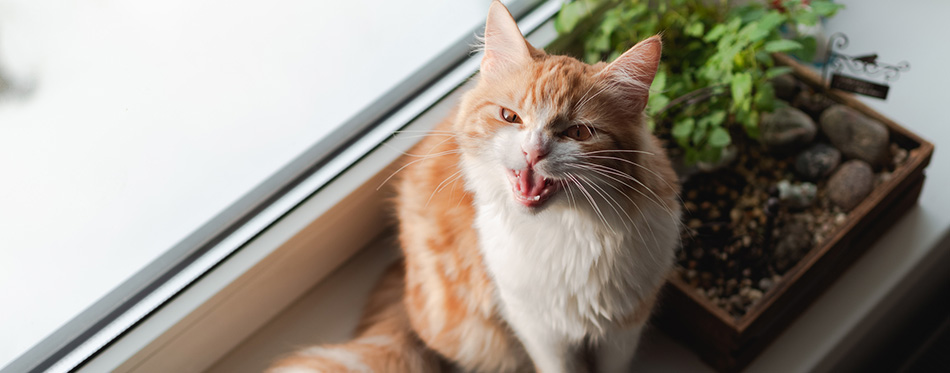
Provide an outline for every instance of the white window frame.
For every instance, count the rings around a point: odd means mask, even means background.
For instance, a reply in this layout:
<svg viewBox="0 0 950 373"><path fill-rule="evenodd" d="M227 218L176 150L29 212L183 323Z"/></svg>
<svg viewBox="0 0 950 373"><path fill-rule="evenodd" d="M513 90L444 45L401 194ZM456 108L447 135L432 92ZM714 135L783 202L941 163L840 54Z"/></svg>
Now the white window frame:
<svg viewBox="0 0 950 373"><path fill-rule="evenodd" d="M430 62L388 94L342 126L346 130L333 133L154 262L9 365L0 372L133 371L203 371L370 242L392 228L386 194L378 188L393 171L398 157L421 138L409 135L402 139L389 139L396 130L420 131L432 128L449 114L462 90L457 89L477 71L481 55L469 53L474 37L459 41L438 60ZM525 0L509 5L522 30L535 45L546 45L556 37L551 20L561 5L561 0Z"/></svg>

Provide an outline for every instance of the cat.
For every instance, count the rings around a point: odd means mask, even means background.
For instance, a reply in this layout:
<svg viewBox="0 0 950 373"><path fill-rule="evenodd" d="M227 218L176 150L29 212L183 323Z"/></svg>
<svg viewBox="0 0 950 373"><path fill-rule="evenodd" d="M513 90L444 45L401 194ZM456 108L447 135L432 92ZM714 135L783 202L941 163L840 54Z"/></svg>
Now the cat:
<svg viewBox="0 0 950 373"><path fill-rule="evenodd" d="M658 35L639 42L611 63L586 64L566 56L549 55L526 42L508 10L497 0L490 5L484 36L484 54L476 86L464 96L453 119L440 125L410 151L417 156L402 172L397 188L396 206L403 259L384 275L368 304L354 340L345 344L310 347L273 364L271 373L356 371L377 372L432 372L450 370L485 372L541 371L546 373L596 371L613 372L629 370L640 335L673 262L674 251L679 243L680 214L678 181L665 152L646 124L643 112L661 55L661 41Z"/></svg>

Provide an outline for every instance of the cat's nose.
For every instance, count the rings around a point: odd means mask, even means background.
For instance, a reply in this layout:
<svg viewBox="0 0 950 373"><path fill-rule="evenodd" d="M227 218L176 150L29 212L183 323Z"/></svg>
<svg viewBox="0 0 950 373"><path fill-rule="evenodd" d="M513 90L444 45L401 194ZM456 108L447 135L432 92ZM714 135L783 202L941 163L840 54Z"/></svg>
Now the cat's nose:
<svg viewBox="0 0 950 373"><path fill-rule="evenodd" d="M539 146L530 146L526 148L528 149L523 149L523 153L527 162L529 166L533 166L547 155L547 150Z"/></svg>

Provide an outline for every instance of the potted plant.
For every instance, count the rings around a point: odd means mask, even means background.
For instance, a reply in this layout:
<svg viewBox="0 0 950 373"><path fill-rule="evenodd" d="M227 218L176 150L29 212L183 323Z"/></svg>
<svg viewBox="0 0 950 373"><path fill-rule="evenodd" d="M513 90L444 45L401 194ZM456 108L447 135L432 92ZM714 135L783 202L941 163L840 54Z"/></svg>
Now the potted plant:
<svg viewBox="0 0 950 373"><path fill-rule="evenodd" d="M817 50L818 40L802 31L841 9L829 0L752 2L739 6L695 0L673 0L665 2L597 0L566 3L555 22L563 40L553 46L580 55L588 62L612 59L641 39L661 32L664 42L664 58L653 85L647 111L653 128L680 169L684 218L683 245L677 255L679 267L669 280L656 323L694 348L702 358L721 371L737 370L749 362L848 265L901 213L907 210L918 197L933 145L844 93L826 89L815 73L795 60L811 61Z"/></svg>

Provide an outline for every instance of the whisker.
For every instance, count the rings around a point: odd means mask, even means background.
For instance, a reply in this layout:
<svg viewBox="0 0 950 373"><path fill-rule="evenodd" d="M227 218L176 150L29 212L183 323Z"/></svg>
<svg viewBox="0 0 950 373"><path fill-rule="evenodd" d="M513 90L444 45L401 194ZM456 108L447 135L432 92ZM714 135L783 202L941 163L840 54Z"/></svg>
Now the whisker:
<svg viewBox="0 0 950 373"><path fill-rule="evenodd" d="M410 133L441 134L459 134L463 133L462 131L444 130L437 130L434 129L430 130L397 130L392 133Z"/></svg>
<svg viewBox="0 0 950 373"><path fill-rule="evenodd" d="M402 140L407 139L421 138L433 136L445 136L456 137L459 135L453 134L430 133L426 134L409 135L395 134L390 135L392 139L398 139Z"/></svg>
<svg viewBox="0 0 950 373"><path fill-rule="evenodd" d="M609 223L607 223L606 219L594 199L591 195L580 183L577 179L575 175L567 175L573 183L578 186L579 189L591 204L597 214L604 224L604 225L609 227Z"/></svg>
<svg viewBox="0 0 950 373"><path fill-rule="evenodd" d="M609 202L608 204L615 212L619 217L622 211L623 215L626 215L631 224L636 228L636 226L632 218L626 213L626 209L623 208L618 201L611 196L606 190L598 186L594 182L589 179L582 176L578 175L582 180L586 180L591 187L595 189L595 191L599 190L604 193L597 192L609 199L613 202L612 206ZM618 212L618 208L620 209ZM613 206L616 205L616 207Z"/></svg>
<svg viewBox="0 0 950 373"><path fill-rule="evenodd" d="M575 198L571 187L569 184L565 184L565 189L567 190L572 207L573 210L577 210L577 206ZM572 176L574 176L570 173L566 173L567 175Z"/></svg>
<svg viewBox="0 0 950 373"><path fill-rule="evenodd" d="M588 170L604 174L606 176L610 177L607 173L633 181L645 188L648 188L638 180L632 176L609 167L593 163L586 162L582 162L577 165L585 166ZM662 204L657 200L644 194L636 188L618 179L612 177L610 178L639 193L649 200L662 207Z"/></svg>
<svg viewBox="0 0 950 373"><path fill-rule="evenodd" d="M576 106L576 109L581 109L594 98L606 91L616 86L615 84L606 84L598 90L595 94L591 95L586 98Z"/></svg>
<svg viewBox="0 0 950 373"><path fill-rule="evenodd" d="M606 153L633 153L650 155L652 156L657 154L651 152L639 150L598 150L594 151L579 153L581 155L586 155Z"/></svg>
<svg viewBox="0 0 950 373"><path fill-rule="evenodd" d="M575 103L572 108L572 111L577 112L580 107L582 101L586 104L586 100L587 96L596 85L597 84L591 84L587 90L581 97L581 99L576 102Z"/></svg>
<svg viewBox="0 0 950 373"><path fill-rule="evenodd" d="M444 155L454 153L458 153L461 152L457 149L435 153L419 154L415 154L404 152L393 146L383 141L382 145L401 154L409 157L420 158L424 158L439 155Z"/></svg>
<svg viewBox="0 0 950 373"><path fill-rule="evenodd" d="M679 224L671 208L654 192L648 187L638 180L630 175L624 173L609 167L592 163L582 162L583 165L587 165L591 171L600 172L614 180L621 183L631 189L638 193L665 210L670 216L674 224ZM641 186L647 189L656 199L654 199L628 184L609 176L605 172L634 181Z"/></svg>
<svg viewBox="0 0 950 373"><path fill-rule="evenodd" d="M444 179L430 195L424 207L428 206L434 196L443 189L448 186L447 182L450 183L455 181L459 177L461 177L462 170L460 169Z"/></svg>
<svg viewBox="0 0 950 373"><path fill-rule="evenodd" d="M621 180L613 177L604 172L588 166L575 164L572 166L583 168L617 182L638 193L645 198L651 201L665 210L670 216L670 221L676 226L680 225L679 221L675 218L671 209L664 204L662 205L658 203L642 192ZM631 201L643 217L646 219L643 211L637 203L625 193L623 193L626 198ZM653 227L648 220L647 223L647 227L649 228L654 240L657 244L659 248L659 241L656 237L656 232L653 231ZM619 175L637 181L634 179L628 175L620 173L606 166L605 169ZM617 189L613 184L606 183L615 189ZM600 165L592 164L593 166L604 167Z"/></svg>
<svg viewBox="0 0 950 373"><path fill-rule="evenodd" d="M675 188L661 176L652 170L636 162L626 159L617 157L607 156L601 156L591 155L584 158L605 159L616 160L624 162L635 166L645 170L653 175L658 179L664 183L671 191L675 192L677 188ZM685 205L685 202L678 193L674 193L677 198L681 204Z"/></svg>
<svg viewBox="0 0 950 373"><path fill-rule="evenodd" d="M618 210L607 200L608 196L601 192L598 187L587 179L582 176L578 175L576 176L580 178L580 180L584 182L592 188L596 193L602 197L604 201L608 204L608 206L612 208L619 217L620 214ZM604 222L607 227L612 233L617 234L617 232L612 225L609 224L605 218Z"/></svg>
<svg viewBox="0 0 950 373"><path fill-rule="evenodd" d="M660 248L660 244L650 222L646 217L639 205L628 195L621 190L616 186L609 183L605 183L629 200L638 211L644 222L646 223L656 245L656 248ZM645 240L642 233L639 228L630 216L624 212L630 220L641 239L641 241L647 249L648 253L655 264L659 265L660 263L651 250L648 249L648 245Z"/></svg>

